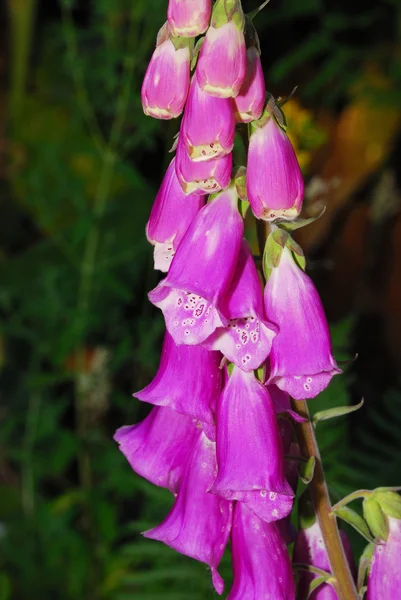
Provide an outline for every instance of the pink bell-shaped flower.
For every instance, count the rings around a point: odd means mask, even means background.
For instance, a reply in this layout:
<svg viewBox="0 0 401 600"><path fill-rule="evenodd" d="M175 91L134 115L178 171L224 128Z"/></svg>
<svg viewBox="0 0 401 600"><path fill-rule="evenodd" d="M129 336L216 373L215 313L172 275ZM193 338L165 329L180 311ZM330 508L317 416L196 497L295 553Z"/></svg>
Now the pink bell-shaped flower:
<svg viewBox="0 0 401 600"><path fill-rule="evenodd" d="M279 332L274 339L269 357L270 369L268 383L273 383L296 399L313 398L326 388L333 376L341 371L337 366L332 355L329 329L322 304L317 291L311 279L296 264L289 249L284 247L278 267L273 268L265 288L265 308L267 317L279 327Z"/></svg>
<svg viewBox="0 0 401 600"><path fill-rule="evenodd" d="M196 70L196 75L200 86L205 92L220 98L236 97L239 92L245 77L246 67L246 49L243 31L231 20L217 28L212 25L208 30L201 49Z"/></svg>
<svg viewBox="0 0 401 600"><path fill-rule="evenodd" d="M183 476L174 506L164 521L158 526L144 533L144 537L161 541L183 554L210 565L213 583L217 592L221 594L224 587L223 581L217 570L218 565L223 554L230 533L232 520L232 503L226 500L207 492L213 480L216 468L215 445L201 432Z"/></svg>
<svg viewBox="0 0 401 600"><path fill-rule="evenodd" d="M190 50L187 44L177 49L171 39L169 26L165 24L159 32L157 45L150 60L143 82L141 93L142 104L145 114L160 119L170 119L178 117L183 110L188 93L190 80Z"/></svg>
<svg viewBox="0 0 401 600"><path fill-rule="evenodd" d="M165 406L186 415L206 423L213 424L216 401L221 391L222 385L222 372L219 368L221 357L220 352L211 352L200 346L177 345L168 332L166 332L158 371L155 377L149 385L133 396L140 400L158 406Z"/></svg>
<svg viewBox="0 0 401 600"><path fill-rule="evenodd" d="M261 600L265 599L278 600L295 600L295 591L294 580L290 560L285 541L282 536L277 522L267 523L260 519L243 503L237 502L234 511L232 531L232 548L234 579L233 586L226 600Z"/></svg>
<svg viewBox="0 0 401 600"><path fill-rule="evenodd" d="M393 517L387 516L389 530L388 537L386 541L379 540L374 549L368 580L367 593L367 600L398 600L401 596L401 565L400 561L401 553L401 520Z"/></svg>
<svg viewBox="0 0 401 600"><path fill-rule="evenodd" d="M146 230L147 239L154 247L154 268L164 272L168 271L171 261L180 242L188 227L205 202L205 198L200 195L187 196L183 191L176 175L175 166L175 158L173 158L167 170L160 188L153 204Z"/></svg>
<svg viewBox="0 0 401 600"><path fill-rule="evenodd" d="M211 0L169 0L167 16L169 24L175 36L191 37L195 37L205 32L208 28L211 14Z"/></svg>
<svg viewBox="0 0 401 600"><path fill-rule="evenodd" d="M258 218L269 221L279 218L284 218L290 220L298 216L301 210L304 191L304 183L297 159L291 143L286 134L271 116L263 126L255 128L250 138L246 181L248 198L254 215Z"/></svg>
<svg viewBox="0 0 401 600"><path fill-rule="evenodd" d="M253 372L246 373L235 366L218 402L217 417L216 446L218 470L217 476L210 491L228 499L242 501L261 518L268 522L284 518L291 511L294 494L284 476L284 461L282 444L273 405L266 387L255 378Z"/></svg>
<svg viewBox="0 0 401 600"><path fill-rule="evenodd" d="M260 58L259 52L255 46L252 46L247 49L246 60L246 71L245 78L238 94L233 101L235 114L235 120L238 122L247 123L259 119L263 111L266 98L266 90L264 76Z"/></svg>
<svg viewBox="0 0 401 600"><path fill-rule="evenodd" d="M176 157L176 173L181 186L186 194L202 194L215 193L226 188L230 183L232 167L232 154L230 153L221 157L204 161L194 161L190 159L184 144L180 139L178 143Z"/></svg>
<svg viewBox="0 0 401 600"><path fill-rule="evenodd" d="M204 91L200 88L195 75L192 80L180 131L180 136L192 161L206 161L223 156L231 152L234 144L235 122L232 101L228 99L214 97Z"/></svg>
<svg viewBox="0 0 401 600"><path fill-rule="evenodd" d="M301 563L313 566L323 570L329 573L331 572L330 565L321 530L317 520L309 527L299 530L295 542L293 557L294 563ZM337 600L338 596L334 588L329 583L323 583L309 596L310 600ZM300 598L306 598L309 590L310 582L318 576L316 574L305 571L300 571L298 583L298 594ZM348 539L344 531L339 531L346 556L353 572L354 568L352 552ZM386 598L390 599L393 596L383 596L383 600Z"/></svg>
<svg viewBox="0 0 401 600"><path fill-rule="evenodd" d="M232 280L240 248L243 231L243 222L237 207L237 194L235 186L231 186L202 208L188 229L177 250L166 278L149 294L150 301L163 311L167 329L177 344L199 344L212 334L215 329L226 325L226 320L220 311L219 304Z"/></svg>
<svg viewBox="0 0 401 600"><path fill-rule="evenodd" d="M226 294L221 303L221 311L229 321L227 327L217 329L204 343L207 348L221 351L225 357L246 372L257 369L266 359L271 349L272 341L278 330L275 326L266 321L264 313L262 287L248 243L243 239L240 253L233 280Z"/></svg>
<svg viewBox="0 0 401 600"><path fill-rule="evenodd" d="M200 430L194 420L167 408L157 407L152 409L148 416L138 424L119 428L115 434L114 439L119 443L121 452L124 454L134 471L155 485L167 488L172 492L176 493L183 473L185 469L195 441L200 434Z"/></svg>

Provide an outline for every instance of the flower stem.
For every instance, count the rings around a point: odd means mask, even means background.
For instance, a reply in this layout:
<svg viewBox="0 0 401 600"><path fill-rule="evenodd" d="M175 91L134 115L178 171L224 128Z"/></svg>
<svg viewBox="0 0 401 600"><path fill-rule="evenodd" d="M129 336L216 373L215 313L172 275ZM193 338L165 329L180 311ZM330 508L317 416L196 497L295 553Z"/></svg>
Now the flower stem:
<svg viewBox="0 0 401 600"><path fill-rule="evenodd" d="M316 517L317 517L327 551L331 572L334 578L333 585L337 593L339 600L358 600L359 596L353 579L340 537L336 518L333 513L322 464L313 426L311 422L307 402L303 401L292 400L292 404L295 411L306 420L296 424L296 428L298 440L302 454L307 458L314 456L316 461L313 479L309 485Z"/></svg>

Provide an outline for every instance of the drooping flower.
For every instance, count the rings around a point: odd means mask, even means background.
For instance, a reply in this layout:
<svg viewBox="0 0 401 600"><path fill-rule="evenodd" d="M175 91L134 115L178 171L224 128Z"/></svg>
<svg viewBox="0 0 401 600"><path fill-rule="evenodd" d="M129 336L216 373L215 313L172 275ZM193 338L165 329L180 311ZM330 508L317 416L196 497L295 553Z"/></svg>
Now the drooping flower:
<svg viewBox="0 0 401 600"><path fill-rule="evenodd" d="M284 518L291 511L294 493L284 477L284 464L282 444L273 405L266 387L255 378L253 372L246 373L235 366L228 382L224 389L218 402L216 441L218 471L216 479L210 491L223 497L243 502L261 518L268 522Z"/></svg>
<svg viewBox="0 0 401 600"><path fill-rule="evenodd" d="M260 600L264 599L279 600L295 600L295 587L291 564L286 545L277 522L267 523L260 519L242 502L237 502L234 511L232 534L232 545L234 580L233 585L227 600Z"/></svg>
<svg viewBox="0 0 401 600"><path fill-rule="evenodd" d="M235 118L237 122L247 123L259 119L263 111L266 95L265 82L259 52L255 46L252 46L247 49L246 60L246 72L244 80L239 92L234 101Z"/></svg>
<svg viewBox="0 0 401 600"><path fill-rule="evenodd" d="M292 219L298 216L301 210L304 191L304 185L302 175L291 143L286 134L271 116L263 126L255 128L250 138L248 157L247 177L246 179L248 196L254 215L258 218L268 221L279 218Z"/></svg>
<svg viewBox="0 0 401 600"><path fill-rule="evenodd" d="M195 76L193 76L183 118L179 134L192 161L205 161L223 156L231 152L234 144L235 122L232 103L230 99L218 98L212 96L201 89Z"/></svg>
<svg viewBox="0 0 401 600"><path fill-rule="evenodd" d="M196 421L169 408L155 407L144 420L135 425L120 427L113 438L120 444L120 449L127 459L134 471L155 485L167 488L172 492L176 494L183 472L187 466L188 459L191 454L195 441L200 434L200 430L197 426Z"/></svg>
<svg viewBox="0 0 401 600"><path fill-rule="evenodd" d="M207 30L209 24L211 13L211 0L169 0L168 9L168 21L175 36L195 37L203 33Z"/></svg>
<svg viewBox="0 0 401 600"><path fill-rule="evenodd" d="M209 565L211 569L214 587L219 594L223 592L224 583L217 570L218 565L222 556L231 530L232 514L232 502L206 492L214 478L216 466L215 445L202 432L194 447L193 452L182 478L174 506L166 518L160 525L149 531L145 532L145 537L161 541L182 553Z"/></svg>
<svg viewBox="0 0 401 600"><path fill-rule="evenodd" d="M323 307L317 291L312 281L296 264L289 249L284 247L278 267L273 268L265 288L265 307L267 318L279 327L279 334L274 338L269 358L270 370L268 383L273 383L296 399L313 398L327 386L334 375L340 372L332 356L329 330Z"/></svg>
<svg viewBox="0 0 401 600"><path fill-rule="evenodd" d="M294 563L301 563L313 566L323 570L329 573L331 572L329 561L322 533L317 520L312 525L306 528L301 528L298 532L295 542L293 557ZM328 583L323 583L309 596L310 600L337 600L337 594L334 588ZM318 576L316 574L305 571L300 571L297 591L300 598L306 598L309 590L310 582ZM348 539L344 531L340 531L340 535L345 552L352 571L354 571L352 552Z"/></svg>
<svg viewBox="0 0 401 600"><path fill-rule="evenodd" d="M190 80L190 50L187 44L177 49L172 42L168 24L165 24L159 32L157 45L149 63L144 79L141 92L142 103L145 114L160 119L171 119L179 116L183 110L188 93Z"/></svg>
<svg viewBox="0 0 401 600"><path fill-rule="evenodd" d="M227 327L219 328L203 343L207 348L221 351L229 361L234 363L243 370L247 372L258 368L264 361L270 352L272 341L278 330L275 326L266 321L264 313L262 287L248 243L243 239L233 280L220 305L222 313L229 320Z"/></svg>
<svg viewBox="0 0 401 600"><path fill-rule="evenodd" d="M180 139L178 143L176 157L176 173L181 186L186 194L200 194L215 193L226 188L230 183L232 167L232 154L230 153L219 158L198 162L191 160L186 150L184 143Z"/></svg>
<svg viewBox="0 0 401 600"><path fill-rule="evenodd" d="M159 406L165 406L203 422L213 424L216 401L221 391L222 383L222 372L219 368L221 357L220 353L207 350L200 346L177 345L168 332L166 332L158 372L150 384L141 391L134 394L139 400Z"/></svg>
<svg viewBox="0 0 401 600"><path fill-rule="evenodd" d="M393 517L387 516L389 530L387 540L383 541L379 540L375 547L372 559L368 578L367 593L367 600L395 600L400 597L401 587L401 566L400 562L401 550L401 520Z"/></svg>
<svg viewBox="0 0 401 600"><path fill-rule="evenodd" d="M200 86L205 92L220 98L236 97L239 92L245 77L246 67L246 49L243 31L232 20L217 28L211 25L208 30L201 49L196 70L196 75Z"/></svg>
<svg viewBox="0 0 401 600"><path fill-rule="evenodd" d="M282 390L275 385L268 385L268 390L271 397L277 414L283 413L287 413L291 418L297 422L305 421L305 419L299 415L296 411L292 410L290 401L290 397L288 393Z"/></svg>
<svg viewBox="0 0 401 600"><path fill-rule="evenodd" d="M177 250L166 278L153 290L148 294L151 302L163 311L167 329L177 344L199 344L212 334L216 327L226 326L226 320L220 311L219 304L231 282L240 248L243 231L243 222L237 208L237 195L235 186L231 186L202 208L188 229Z"/></svg>
<svg viewBox="0 0 401 600"><path fill-rule="evenodd" d="M154 268L164 272L168 271L171 261L180 242L188 227L205 202L204 196L199 195L187 196L183 191L176 175L175 163L174 157L167 170L153 205L146 228L147 239L154 247Z"/></svg>

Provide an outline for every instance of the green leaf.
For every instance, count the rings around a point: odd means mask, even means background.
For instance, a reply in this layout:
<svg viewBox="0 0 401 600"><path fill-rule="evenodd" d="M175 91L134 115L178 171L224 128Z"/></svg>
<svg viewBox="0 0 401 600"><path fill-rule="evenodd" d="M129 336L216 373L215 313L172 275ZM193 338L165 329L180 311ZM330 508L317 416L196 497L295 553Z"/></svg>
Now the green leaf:
<svg viewBox="0 0 401 600"><path fill-rule="evenodd" d="M308 593L305 599L305 600L309 600L309 599L315 590L323 584L328 582L328 578L324 576L314 578L311 582L310 581Z"/></svg>

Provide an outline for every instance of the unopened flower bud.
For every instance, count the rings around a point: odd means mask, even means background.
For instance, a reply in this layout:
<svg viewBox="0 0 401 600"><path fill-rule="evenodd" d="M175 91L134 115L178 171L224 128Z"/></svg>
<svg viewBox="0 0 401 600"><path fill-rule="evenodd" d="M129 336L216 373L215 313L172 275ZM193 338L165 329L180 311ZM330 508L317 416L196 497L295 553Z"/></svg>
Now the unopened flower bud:
<svg viewBox="0 0 401 600"><path fill-rule="evenodd" d="M236 97L239 92L245 77L246 67L246 49L244 36L242 29L238 29L234 21L230 21L217 28L211 26L208 30L200 54L196 70L196 75L201 88L209 94L222 98Z"/></svg>
<svg viewBox="0 0 401 600"><path fill-rule="evenodd" d="M256 217L268 221L279 218L292 219L296 218L301 211L304 192L304 183L298 162L291 143L286 134L271 116L263 126L255 128L250 138L248 157L247 178L247 191L252 210Z"/></svg>
<svg viewBox="0 0 401 600"><path fill-rule="evenodd" d="M259 54L257 47L253 46L247 49L246 71L245 78L238 94L234 99L235 113L235 121L240 122L247 123L260 118L263 111L266 95L265 81Z"/></svg>
<svg viewBox="0 0 401 600"><path fill-rule="evenodd" d="M190 159L187 152L184 143L180 140L177 147L176 160L176 170L177 176L182 188L186 194L201 194L214 193L226 188L230 183L232 167L232 153L228 154L222 157L201 162L196 162Z"/></svg>
<svg viewBox="0 0 401 600"><path fill-rule="evenodd" d="M160 119L171 119L179 116L183 110L188 93L190 78L190 50L188 44L176 49L170 37L164 35L159 37L161 41L157 46L152 56L145 75L141 92L142 103L145 114Z"/></svg>
<svg viewBox="0 0 401 600"><path fill-rule="evenodd" d="M180 136L192 161L205 161L223 156L231 152L234 144L235 122L232 103L230 99L213 97L201 89L195 76L192 80L180 131Z"/></svg>
<svg viewBox="0 0 401 600"><path fill-rule="evenodd" d="M207 30L209 24L211 13L211 0L169 0L168 10L167 14L169 23L175 36L195 37L203 33Z"/></svg>

